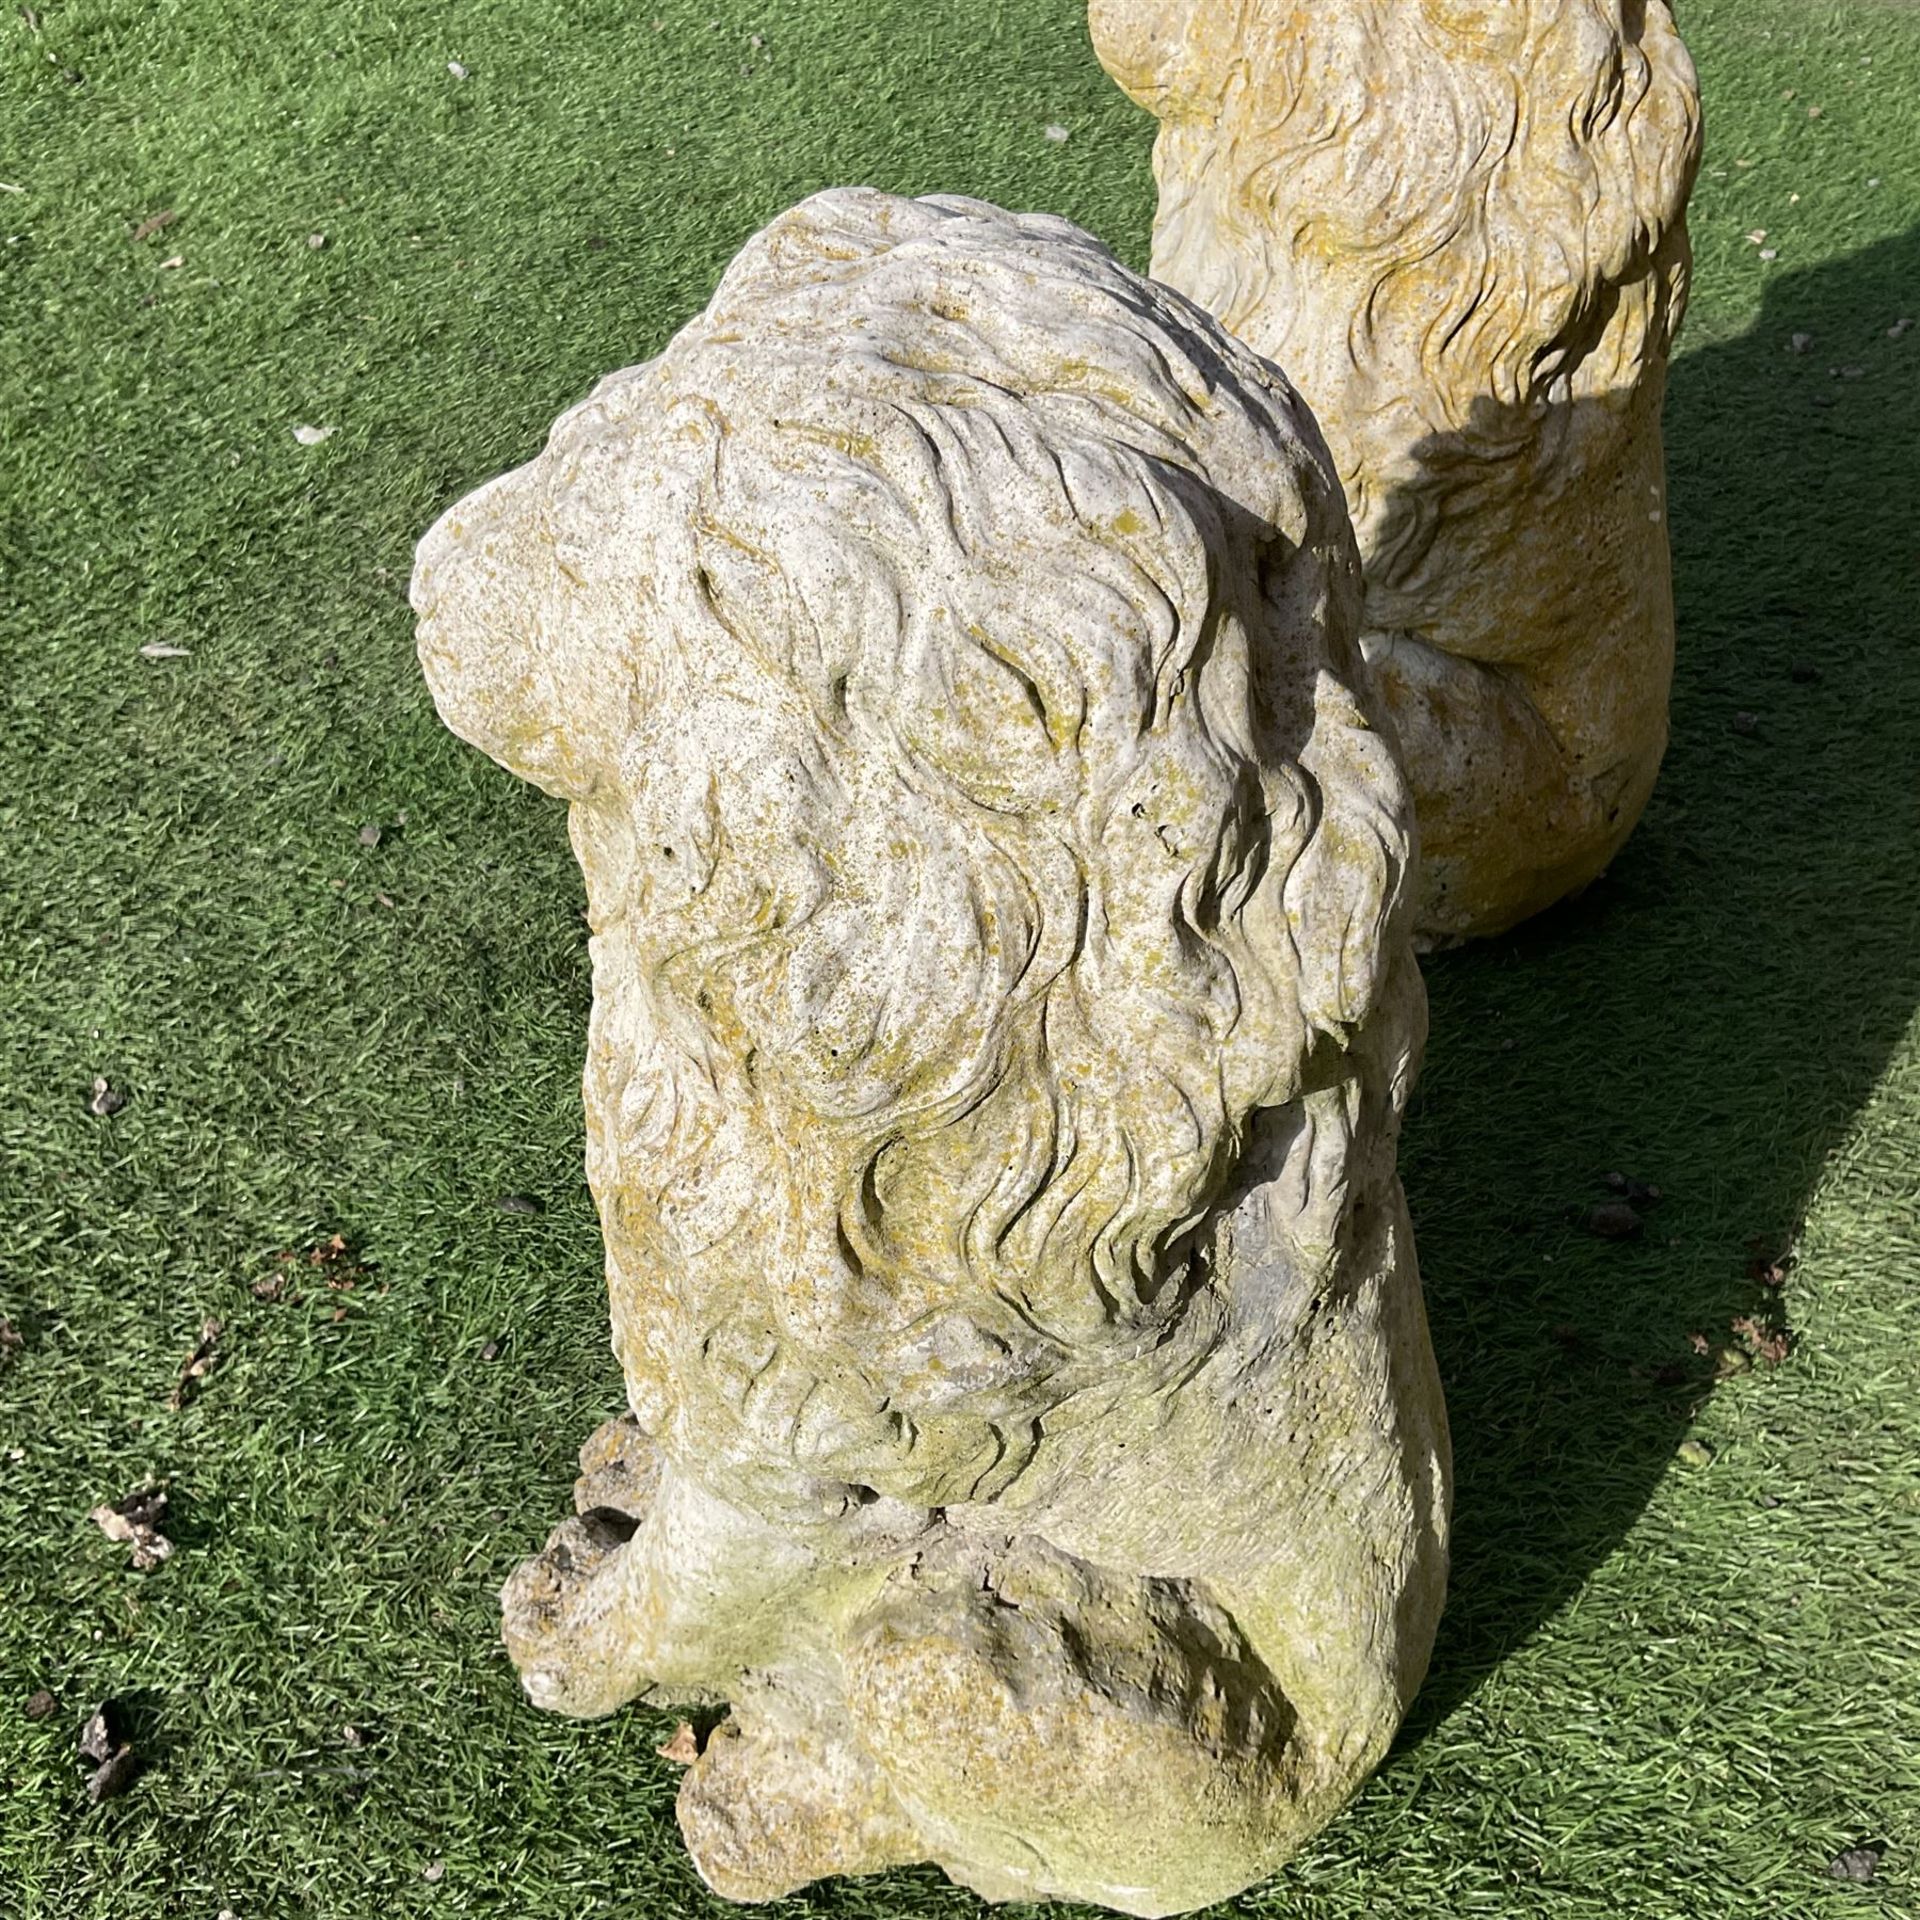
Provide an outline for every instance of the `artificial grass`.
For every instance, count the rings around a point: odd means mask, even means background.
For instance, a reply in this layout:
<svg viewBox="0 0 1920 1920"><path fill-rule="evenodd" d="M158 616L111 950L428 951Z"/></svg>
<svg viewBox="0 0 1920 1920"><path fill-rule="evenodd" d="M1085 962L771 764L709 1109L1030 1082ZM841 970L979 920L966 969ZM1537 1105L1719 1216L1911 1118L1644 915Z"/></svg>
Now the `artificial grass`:
<svg viewBox="0 0 1920 1920"><path fill-rule="evenodd" d="M561 813L442 731L415 670L404 592L413 538L458 492L533 451L552 414L690 317L743 237L813 187L853 180L1061 211L1145 263L1149 123L1099 73L1075 1L572 4L414 4L402 12L254 0L52 1L0 24L1 176L0 375L0 1304L21 1342L0 1352L0 1914L31 1920L300 1920L413 1911L537 1920L717 1913L677 1841L658 1715L574 1726L527 1707L495 1643L495 1589L565 1507L573 1447L618 1400L580 1152L586 942ZM1649 818L1601 887L1513 938L1432 961L1433 1042L1404 1161L1458 1451L1457 1571L1432 1679L1394 1756L1353 1807L1282 1878L1231 1905L1258 1916L1905 1916L1920 1906L1920 884L1920 568L1910 501L1920 434L1920 313L1920 17L1911 8L1693 0L1683 14L1710 100L1710 158L1694 203L1698 288L1668 410L1682 647L1671 754ZM970 1915L978 1904L930 1870L812 1888L783 1909L852 1917ZM124 1797L88 1811L72 1743L80 1716L105 1695L128 1701L148 1770ZM170 1480L179 1552L144 1575L85 1516L150 1475ZM1688 1342L1753 1311L1791 1322L1791 1358L1718 1383ZM1666 1190L1641 1244L1605 1245L1566 1224L1614 1168ZM299 1302L253 1295L275 1258L341 1232L370 1270L348 1291L303 1266ZM224 1320L221 1364L182 1412L166 1398L207 1314ZM1873 1885L1833 1881L1828 1859L1865 1840L1886 1847ZM1778 1299L1746 1267L1798 1229L1796 1262ZM130 1095L111 1119L86 1111L96 1074Z"/></svg>

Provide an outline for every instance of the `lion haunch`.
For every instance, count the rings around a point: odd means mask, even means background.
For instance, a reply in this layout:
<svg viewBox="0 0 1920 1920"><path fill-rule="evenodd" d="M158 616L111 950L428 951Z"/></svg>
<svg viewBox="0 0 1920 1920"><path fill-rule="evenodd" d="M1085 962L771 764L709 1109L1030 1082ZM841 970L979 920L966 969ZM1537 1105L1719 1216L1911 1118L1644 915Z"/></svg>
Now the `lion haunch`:
<svg viewBox="0 0 1920 1920"><path fill-rule="evenodd" d="M1352 509L1367 580L1362 636L1404 753L1421 825L1416 934L1434 944L1498 931L1586 885L1606 867L1641 817L1665 749L1674 636L1660 415L1669 353L1684 314L1691 260L1684 211L1700 157L1700 106L1694 70L1663 0L1446 0L1090 0L1094 44L1109 73L1159 120L1153 276L1193 298L1296 380L1327 437Z"/></svg>
<svg viewBox="0 0 1920 1920"><path fill-rule="evenodd" d="M1424 1671L1445 1585L1448 1450L1394 1148L1425 1020L1408 928L1409 806L1357 644L1358 562L1339 486L1306 408L1277 370L1061 220L849 190L814 197L749 241L698 320L559 420L542 455L452 508L422 542L413 587L423 668L450 727L569 805L594 928L587 1143L629 1411L587 1443L574 1518L507 1585L504 1634L534 1700L582 1716L638 1699L732 1705L681 1786L679 1819L703 1876L732 1898L773 1898L815 1877L929 1859L992 1898L1077 1898L1156 1915L1226 1897L1268 1872L1341 1804L1383 1752Z"/></svg>

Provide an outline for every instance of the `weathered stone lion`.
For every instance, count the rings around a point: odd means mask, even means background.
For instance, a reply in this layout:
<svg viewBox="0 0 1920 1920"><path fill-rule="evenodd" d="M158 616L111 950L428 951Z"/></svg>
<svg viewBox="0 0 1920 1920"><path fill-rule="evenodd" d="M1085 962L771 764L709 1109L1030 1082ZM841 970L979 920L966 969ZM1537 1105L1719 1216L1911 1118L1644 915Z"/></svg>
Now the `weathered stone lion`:
<svg viewBox="0 0 1920 1920"><path fill-rule="evenodd" d="M585 1079L590 1161L630 1411L587 1444L574 1519L507 1586L505 1637L535 1702L585 1716L637 1700L732 1704L682 1784L678 1815L702 1875L737 1899L929 1857L988 1897L1073 1897L1156 1915L1226 1897L1271 1869L1350 1794L1384 1750L1424 1670L1444 1588L1446 1436L1393 1153L1425 1018L1403 907L1410 811L1354 646L1358 569L1339 489L1308 413L1276 370L1063 221L847 190L814 197L748 242L705 311L650 364L613 376L557 423L543 455L455 506L423 540L413 586L424 670L452 728L570 805L592 918L595 995Z"/></svg>
<svg viewBox="0 0 1920 1920"><path fill-rule="evenodd" d="M1161 121L1154 162L1161 190L1151 268L1288 370L1315 411L1346 485L1366 572L1365 644L1399 733L1420 817L1423 863L1416 926L1431 941L1495 932L1586 884L1605 868L1640 817L1664 750L1674 640L1660 420L1667 357L1685 307L1690 258L1683 211L1699 161L1700 117L1695 73L1664 0L1091 0L1094 45L1114 78Z"/></svg>

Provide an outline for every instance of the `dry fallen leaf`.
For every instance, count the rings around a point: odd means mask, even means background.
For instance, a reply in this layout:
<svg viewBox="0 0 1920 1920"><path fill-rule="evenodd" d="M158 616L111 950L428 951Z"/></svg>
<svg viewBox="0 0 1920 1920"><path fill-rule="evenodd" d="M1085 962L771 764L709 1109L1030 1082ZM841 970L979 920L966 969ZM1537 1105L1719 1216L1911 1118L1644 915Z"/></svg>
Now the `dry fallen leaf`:
<svg viewBox="0 0 1920 1920"><path fill-rule="evenodd" d="M1702 1468L1712 1464L1715 1457L1714 1450L1706 1443L1693 1437L1682 1441L1676 1451L1677 1458L1688 1466Z"/></svg>
<svg viewBox="0 0 1920 1920"><path fill-rule="evenodd" d="M1865 1884L1872 1882L1876 1877L1882 1854L1881 1849L1872 1845L1845 1850L1830 1862L1828 1871L1831 1877Z"/></svg>
<svg viewBox="0 0 1920 1920"><path fill-rule="evenodd" d="M690 1723L681 1720L670 1740L656 1749L659 1755L675 1765L690 1766L700 1757L700 1749L694 1729Z"/></svg>
<svg viewBox="0 0 1920 1920"><path fill-rule="evenodd" d="M81 1759L93 1766L86 1787L88 1802L95 1805L124 1791L138 1772L138 1762L124 1726L124 1714L116 1702L110 1700L102 1703L83 1725L77 1742Z"/></svg>
<svg viewBox="0 0 1920 1920"><path fill-rule="evenodd" d="M168 1515L168 1498L164 1487L150 1486L136 1490L117 1503L97 1505L88 1516L110 1539L132 1545L132 1564L137 1570L148 1571L164 1562L174 1552L173 1544L160 1530Z"/></svg>
<svg viewBox="0 0 1920 1920"><path fill-rule="evenodd" d="M143 242L175 221L178 216L174 210L163 210L152 215L139 223L132 231L130 238L135 243Z"/></svg>
<svg viewBox="0 0 1920 1920"><path fill-rule="evenodd" d="M1730 1328L1754 1360L1766 1366L1778 1366L1789 1357L1791 1350L1791 1335L1783 1329L1769 1327L1754 1316L1742 1315L1731 1319Z"/></svg>
<svg viewBox="0 0 1920 1920"><path fill-rule="evenodd" d="M1636 1210L1624 1201L1614 1201L1600 1204L1586 1211L1580 1221L1587 1232L1599 1238L1616 1241L1623 1241L1640 1237L1644 1224Z"/></svg>
<svg viewBox="0 0 1920 1920"><path fill-rule="evenodd" d="M217 1363L216 1343L223 1329L221 1320L208 1316L203 1322L199 1342L184 1364L181 1375L169 1398L169 1406L176 1411L181 1410L197 1393L199 1384Z"/></svg>
<svg viewBox="0 0 1920 1920"><path fill-rule="evenodd" d="M30 1695L24 1707L25 1716L30 1720L39 1721L50 1717L57 1709L58 1703L54 1694L46 1688L40 1688Z"/></svg>

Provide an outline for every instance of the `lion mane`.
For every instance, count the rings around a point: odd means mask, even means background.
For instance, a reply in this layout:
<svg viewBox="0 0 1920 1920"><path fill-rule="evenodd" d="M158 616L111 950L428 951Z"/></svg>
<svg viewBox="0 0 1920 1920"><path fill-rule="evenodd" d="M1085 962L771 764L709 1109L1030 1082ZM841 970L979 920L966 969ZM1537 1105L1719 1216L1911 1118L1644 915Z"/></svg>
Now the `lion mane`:
<svg viewBox="0 0 1920 1920"><path fill-rule="evenodd" d="M1493 930L1593 877L1625 837L1647 797L1663 746L1673 638L1658 422L1666 361L1685 309L1691 263L1684 214L1702 143L1697 78L1664 0L1357 0L1316 8L1281 0L1092 0L1091 22L1100 57L1123 87L1160 118L1153 270L1287 370L1315 409L1346 486L1367 575L1363 635L1405 746L1429 857L1420 922L1432 934Z"/></svg>
<svg viewBox="0 0 1920 1920"><path fill-rule="evenodd" d="M638 1421L736 1498L791 1515L881 1494L923 1507L993 1496L1029 1462L1047 1410L1127 1362L1169 1379L1227 1324L1209 1290L1215 1231L1251 1134L1267 1115L1301 1297L1337 1287L1349 1202L1346 1151L1364 1103L1399 1105L1418 1047L1422 1003L1410 966L1383 989L1411 853L1409 809L1357 652L1358 567L1339 487L1310 415L1279 373L1065 223L953 198L907 201L853 189L816 195L748 244L699 316L651 363L610 379L557 423L545 454L458 507L422 547L421 652L443 713L458 732L572 804L572 834L588 878L597 992L588 1052L589 1167L608 1241L617 1343ZM517 617L482 664L438 649L442 618L480 578L516 581Z"/></svg>

